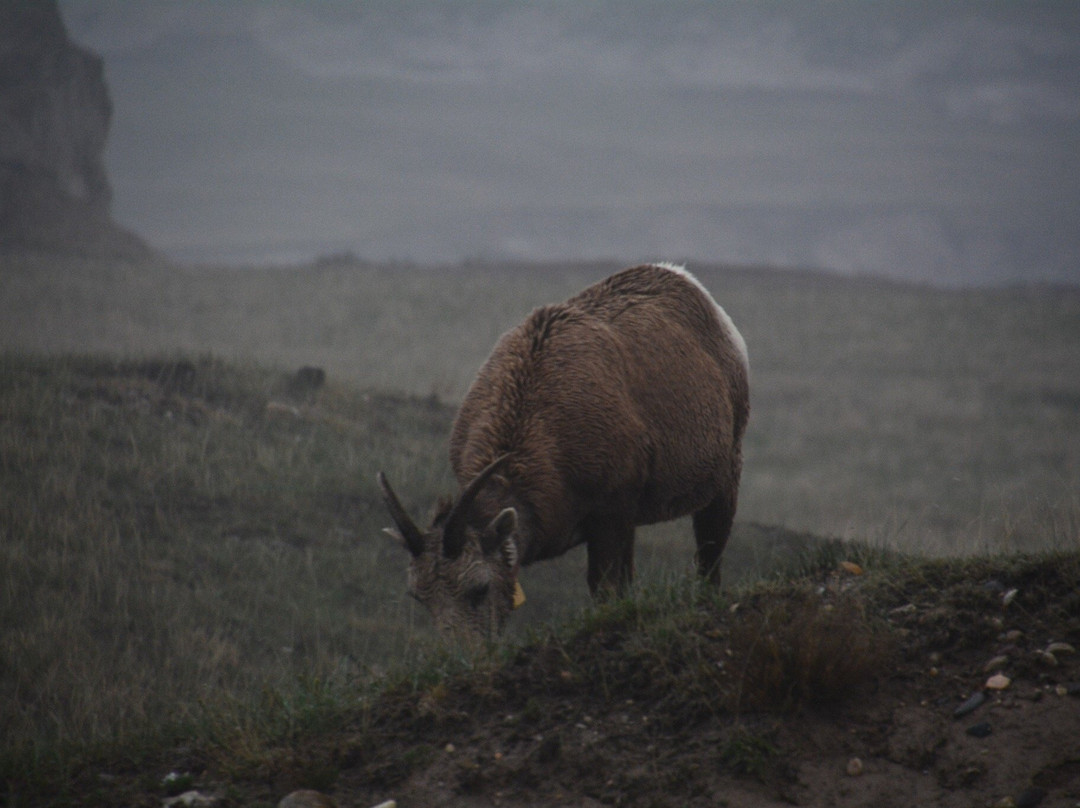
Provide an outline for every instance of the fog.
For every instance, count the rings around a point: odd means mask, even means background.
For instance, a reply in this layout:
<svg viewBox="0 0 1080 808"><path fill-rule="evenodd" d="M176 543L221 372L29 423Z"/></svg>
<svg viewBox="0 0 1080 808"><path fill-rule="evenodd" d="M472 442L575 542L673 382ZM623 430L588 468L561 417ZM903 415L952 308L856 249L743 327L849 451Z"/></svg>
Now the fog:
<svg viewBox="0 0 1080 808"><path fill-rule="evenodd" d="M369 259L425 262L514 259L680 260L817 268L954 285L1030 281L1080 282L1080 3L920 3L456 2L240 2L60 0L72 38L102 54L115 109L107 156L116 218L176 260L243 264L298 261L344 251Z"/></svg>

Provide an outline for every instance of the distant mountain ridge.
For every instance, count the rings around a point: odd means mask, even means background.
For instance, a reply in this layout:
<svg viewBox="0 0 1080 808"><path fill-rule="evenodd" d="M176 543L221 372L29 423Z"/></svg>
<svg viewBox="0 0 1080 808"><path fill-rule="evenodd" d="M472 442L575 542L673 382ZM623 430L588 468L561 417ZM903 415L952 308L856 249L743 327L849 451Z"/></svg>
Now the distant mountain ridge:
<svg viewBox="0 0 1080 808"><path fill-rule="evenodd" d="M117 225L110 217L111 190L105 171L103 155L112 109L100 57L74 44L68 37L55 0L0 0L0 252L27 250L78 255L143 258L153 253L141 239Z"/></svg>
<svg viewBox="0 0 1080 808"><path fill-rule="evenodd" d="M510 0L166 3L150 0L58 0L71 37L104 56L116 111L106 155L116 214L179 263L289 264L344 251L377 262L610 260L619 265L653 259L820 269L948 286L1077 281L1080 264L1080 162L1080 3L1033 0L1023 3L874 3L614 2L524 4Z"/></svg>

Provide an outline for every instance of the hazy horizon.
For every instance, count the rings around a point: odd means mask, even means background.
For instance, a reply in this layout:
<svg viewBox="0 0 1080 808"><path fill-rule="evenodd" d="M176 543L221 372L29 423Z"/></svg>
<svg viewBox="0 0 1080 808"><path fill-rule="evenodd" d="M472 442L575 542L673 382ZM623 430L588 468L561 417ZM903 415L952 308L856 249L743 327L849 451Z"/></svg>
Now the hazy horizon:
<svg viewBox="0 0 1080 808"><path fill-rule="evenodd" d="M1080 5L1066 3L828 4L471 2L349 3L60 0L71 38L103 55L114 111L106 159L117 219L177 261L237 263L292 262L344 251L372 260L683 260L812 268L954 285L1025 281L1080 282Z"/></svg>

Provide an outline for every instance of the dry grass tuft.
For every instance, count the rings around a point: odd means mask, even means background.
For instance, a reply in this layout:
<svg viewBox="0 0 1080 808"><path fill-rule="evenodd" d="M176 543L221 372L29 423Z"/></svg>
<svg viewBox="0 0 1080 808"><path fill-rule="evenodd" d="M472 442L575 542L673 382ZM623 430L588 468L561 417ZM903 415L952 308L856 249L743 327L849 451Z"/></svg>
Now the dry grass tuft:
<svg viewBox="0 0 1080 808"><path fill-rule="evenodd" d="M574 681L587 681L607 698L657 701L659 721L677 726L711 716L749 711L777 713L838 701L883 672L897 647L889 627L864 597L864 582L840 581L831 573L823 579L815 574L767 583L756 582L748 590L720 596L685 583L643 590L633 598L606 605L589 613L562 638L548 639L559 652L549 649L539 657L553 660L551 669L539 674L555 679L565 667L572 671Z"/></svg>
<svg viewBox="0 0 1080 808"><path fill-rule="evenodd" d="M864 602L856 593L843 593L835 597L826 597L806 587L780 596L762 595L740 610L731 624L729 646L736 674L732 700L732 708L783 711L803 705L817 705L835 702L880 673L888 663L895 645L883 625L868 615Z"/></svg>

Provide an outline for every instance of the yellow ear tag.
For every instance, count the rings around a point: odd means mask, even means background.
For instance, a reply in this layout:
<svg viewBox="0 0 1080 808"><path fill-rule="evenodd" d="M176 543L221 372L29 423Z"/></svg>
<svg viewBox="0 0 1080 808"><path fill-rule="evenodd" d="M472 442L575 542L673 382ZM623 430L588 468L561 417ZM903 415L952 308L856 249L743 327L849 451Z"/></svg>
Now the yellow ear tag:
<svg viewBox="0 0 1080 808"><path fill-rule="evenodd" d="M513 598L513 608L516 609L523 605L526 600L525 594L519 582L515 582L515 588Z"/></svg>

